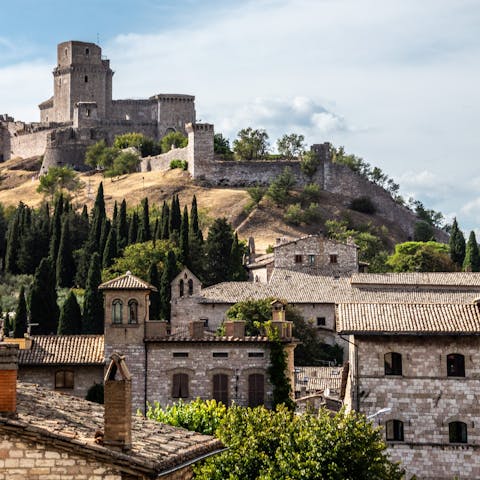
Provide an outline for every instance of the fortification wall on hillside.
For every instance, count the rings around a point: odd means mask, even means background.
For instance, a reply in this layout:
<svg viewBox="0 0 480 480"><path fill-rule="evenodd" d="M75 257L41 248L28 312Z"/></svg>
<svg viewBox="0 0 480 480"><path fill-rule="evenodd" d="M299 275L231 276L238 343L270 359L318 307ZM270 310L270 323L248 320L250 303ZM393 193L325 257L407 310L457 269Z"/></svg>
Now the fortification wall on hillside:
<svg viewBox="0 0 480 480"><path fill-rule="evenodd" d="M47 142L47 136L53 130L50 129L46 130L42 130L27 134L10 136L10 149L9 158L13 158L17 157L26 158L43 155L44 154Z"/></svg>
<svg viewBox="0 0 480 480"><path fill-rule="evenodd" d="M114 100L111 105L110 116L111 120L130 120L135 122L156 121L156 103L149 100Z"/></svg>
<svg viewBox="0 0 480 480"><path fill-rule="evenodd" d="M143 158L140 164L140 169L142 172L155 171L162 171L170 169L170 164L172 160L180 160L188 162L189 158L189 150L188 146L184 148L175 148L166 153L155 156L147 157Z"/></svg>

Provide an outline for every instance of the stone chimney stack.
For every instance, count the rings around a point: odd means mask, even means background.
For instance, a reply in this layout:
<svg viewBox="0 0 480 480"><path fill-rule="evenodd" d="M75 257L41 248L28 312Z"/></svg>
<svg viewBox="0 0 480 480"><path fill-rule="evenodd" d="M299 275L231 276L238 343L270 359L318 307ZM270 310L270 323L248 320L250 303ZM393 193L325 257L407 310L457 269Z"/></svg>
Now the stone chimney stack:
<svg viewBox="0 0 480 480"><path fill-rule="evenodd" d="M290 340L292 337L292 322L286 321L286 304L279 300L275 300L271 302L272 310L272 319L271 324L278 332L280 338Z"/></svg>
<svg viewBox="0 0 480 480"><path fill-rule="evenodd" d="M17 381L18 359L18 354L19 350L18 345L14 344L0 343L0 416L15 416L16 412Z"/></svg>
<svg viewBox="0 0 480 480"><path fill-rule="evenodd" d="M239 338L243 339L245 336L245 330L246 322L242 320L237 320L233 321L227 321L224 323L225 327L225 335L228 337Z"/></svg>
<svg viewBox="0 0 480 480"><path fill-rule="evenodd" d="M205 327L204 321L200 320L194 320L189 323L189 334L192 339L200 339L204 337L204 325Z"/></svg>
<svg viewBox="0 0 480 480"><path fill-rule="evenodd" d="M115 352L110 357L111 361L105 376L104 387L104 444L115 450L123 451L127 451L131 449L132 437L132 392L131 381L132 377L125 362L125 357Z"/></svg>

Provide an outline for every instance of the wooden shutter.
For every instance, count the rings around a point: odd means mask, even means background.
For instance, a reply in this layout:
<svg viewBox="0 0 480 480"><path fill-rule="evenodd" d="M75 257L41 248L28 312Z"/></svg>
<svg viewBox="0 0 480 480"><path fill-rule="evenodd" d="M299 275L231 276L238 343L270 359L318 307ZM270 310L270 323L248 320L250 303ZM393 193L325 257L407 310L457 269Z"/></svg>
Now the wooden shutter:
<svg viewBox="0 0 480 480"><path fill-rule="evenodd" d="M255 407L264 404L264 374L250 374L249 377L249 399L248 403L250 407Z"/></svg>
<svg viewBox="0 0 480 480"><path fill-rule="evenodd" d="M221 402L225 405L228 405L228 376L225 374L217 374L213 376L213 397L217 402Z"/></svg>
<svg viewBox="0 0 480 480"><path fill-rule="evenodd" d="M178 373L173 375L172 380L172 398L188 398L189 394L188 387L188 375L183 373Z"/></svg>

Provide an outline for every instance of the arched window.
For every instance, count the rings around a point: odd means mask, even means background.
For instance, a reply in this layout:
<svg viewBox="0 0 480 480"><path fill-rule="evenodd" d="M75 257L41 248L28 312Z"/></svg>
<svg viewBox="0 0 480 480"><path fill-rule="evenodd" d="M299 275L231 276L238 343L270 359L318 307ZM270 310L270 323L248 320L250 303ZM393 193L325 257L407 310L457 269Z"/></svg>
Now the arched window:
<svg viewBox="0 0 480 480"><path fill-rule="evenodd" d="M467 424L459 421L449 422L449 443L467 443Z"/></svg>
<svg viewBox="0 0 480 480"><path fill-rule="evenodd" d="M179 296L182 297L184 296L184 282L182 278L179 282Z"/></svg>
<svg viewBox="0 0 480 480"><path fill-rule="evenodd" d="M465 360L464 355L452 353L447 355L447 376L464 377L465 375Z"/></svg>
<svg viewBox="0 0 480 480"><path fill-rule="evenodd" d="M386 422L386 441L404 441L404 425L402 421L398 420L390 420Z"/></svg>
<svg viewBox="0 0 480 480"><path fill-rule="evenodd" d="M188 374L184 373L175 373L172 378L172 398L188 398L189 394L189 381Z"/></svg>
<svg viewBox="0 0 480 480"><path fill-rule="evenodd" d="M264 388L264 374L250 374L248 378L248 386L249 390L248 395L248 407L255 407L264 404L264 397L265 393Z"/></svg>
<svg viewBox="0 0 480 480"><path fill-rule="evenodd" d="M122 314L123 304L121 300L117 299L113 301L112 306L112 323L115 324L121 324L123 320L122 319Z"/></svg>
<svg viewBox="0 0 480 480"><path fill-rule="evenodd" d="M395 352L389 352L384 355L384 363L385 375L402 375L402 354Z"/></svg>
<svg viewBox="0 0 480 480"><path fill-rule="evenodd" d="M188 281L188 295L193 295L193 281L194 280L190 279Z"/></svg>
<svg viewBox="0 0 480 480"><path fill-rule="evenodd" d="M213 386L213 397L217 402L221 402L228 407L228 375L224 374L216 374L212 376Z"/></svg>
<svg viewBox="0 0 480 480"><path fill-rule="evenodd" d="M129 312L129 316L128 323L130 324L134 324L138 323L138 302L133 299L128 302Z"/></svg>

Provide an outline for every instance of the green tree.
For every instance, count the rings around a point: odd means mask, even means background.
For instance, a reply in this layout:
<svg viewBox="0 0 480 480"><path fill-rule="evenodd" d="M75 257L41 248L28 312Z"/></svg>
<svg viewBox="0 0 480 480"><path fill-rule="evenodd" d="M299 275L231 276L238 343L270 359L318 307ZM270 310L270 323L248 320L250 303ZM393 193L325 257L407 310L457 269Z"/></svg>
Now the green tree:
<svg viewBox="0 0 480 480"><path fill-rule="evenodd" d="M110 267L117 256L117 237L115 228L111 228L108 235L103 254L102 261L102 265L104 269Z"/></svg>
<svg viewBox="0 0 480 480"><path fill-rule="evenodd" d="M205 269L207 273L207 283L210 285L230 280L230 275L231 269L230 262L230 258L233 240L233 231L231 225L227 222L226 218L219 218L214 221L209 230L205 247L206 259L206 264Z"/></svg>
<svg viewBox="0 0 480 480"><path fill-rule="evenodd" d="M5 315L3 322L3 334L5 337L9 337L10 335L10 333L13 329L11 323L10 316L8 312L6 312Z"/></svg>
<svg viewBox="0 0 480 480"><path fill-rule="evenodd" d="M35 273L32 285L29 294L29 302L31 323L38 323L38 326L34 327L37 334L53 334L57 332L59 315L59 311L57 303L57 296L55 286L55 275L50 258L46 257L40 263Z"/></svg>
<svg viewBox="0 0 480 480"><path fill-rule="evenodd" d="M432 226L427 222L422 220L415 223L414 230L414 241L426 242L435 240L434 235L434 230Z"/></svg>
<svg viewBox="0 0 480 480"><path fill-rule="evenodd" d="M247 271L244 266L244 256L247 250L245 242L239 242L237 233L234 233L231 249L229 263L230 261L230 272L229 276L231 281L244 281L248 279L248 275Z"/></svg>
<svg viewBox="0 0 480 480"><path fill-rule="evenodd" d="M86 285L84 301L84 308L82 326L82 333L87 334L99 334L103 333L104 327L104 320L103 297L102 293L98 290L101 280L100 255L95 252L92 256Z"/></svg>
<svg viewBox="0 0 480 480"><path fill-rule="evenodd" d="M150 319L160 319L160 291L159 293L160 286L160 282L158 270L156 263L151 263L148 276L150 284L157 288L157 291L152 291L150 294L150 300L149 315Z"/></svg>
<svg viewBox="0 0 480 480"><path fill-rule="evenodd" d="M450 257L454 263L461 267L463 266L466 250L466 245L465 238L463 233L458 226L456 218L454 218L451 228L450 232L449 245Z"/></svg>
<svg viewBox="0 0 480 480"><path fill-rule="evenodd" d="M141 203L142 209L142 214L140 218L140 222L139 229L137 235L137 242L142 242L151 240L150 218L149 213L149 209L148 198L144 198Z"/></svg>
<svg viewBox="0 0 480 480"><path fill-rule="evenodd" d="M21 221L25 207L25 206L21 201L9 223L8 227L7 244L5 262L5 268L7 272L14 274L20 273L18 262L19 250L19 244L18 240L21 235Z"/></svg>
<svg viewBox="0 0 480 480"><path fill-rule="evenodd" d="M304 153L305 149L305 145L304 141L305 139L304 135L300 134L293 133L291 134L284 134L281 138L277 140L277 148L280 155L289 159L297 158Z"/></svg>
<svg viewBox="0 0 480 480"><path fill-rule="evenodd" d="M480 271L480 257L478 245L476 241L476 237L474 231L471 231L469 237L466 247L465 256L463 264L463 271L478 272Z"/></svg>
<svg viewBox="0 0 480 480"><path fill-rule="evenodd" d="M224 137L221 133L217 133L215 134L214 135L214 153L228 157L230 157L233 153L230 147L230 143L228 139Z"/></svg>
<svg viewBox="0 0 480 480"><path fill-rule="evenodd" d="M170 319L170 309L171 287L171 283L173 279L178 272L176 264L176 257L174 251L169 249L162 273L160 281L160 318L169 321Z"/></svg>
<svg viewBox="0 0 480 480"><path fill-rule="evenodd" d="M256 160L265 158L269 148L268 135L264 129L253 129L249 127L239 131L237 135L237 139L234 140L233 145L233 151L238 158L244 160Z"/></svg>
<svg viewBox="0 0 480 480"><path fill-rule="evenodd" d="M303 174L307 176L310 180L313 178L317 171L320 161L317 154L313 151L309 151L302 154L300 161L300 168Z"/></svg>
<svg viewBox="0 0 480 480"><path fill-rule="evenodd" d="M105 170L104 175L107 177L111 177L136 172L140 163L140 159L139 155L130 151L124 151L119 153L114 157L113 163L111 167Z"/></svg>
<svg viewBox="0 0 480 480"><path fill-rule="evenodd" d="M36 191L50 196L52 200L55 194L64 190L72 192L76 192L84 186L78 177L78 176L72 168L68 166L54 166L49 168L47 173L41 176L40 175L39 184Z"/></svg>
<svg viewBox="0 0 480 480"><path fill-rule="evenodd" d="M170 132L162 138L160 144L162 153L165 153L169 151L173 148L183 148L187 146L188 142L188 138L184 136L181 132Z"/></svg>
<svg viewBox="0 0 480 480"><path fill-rule="evenodd" d="M27 331L27 322L28 324L27 315L27 308L25 296L25 289L22 285L19 295L18 302L15 314L14 327L13 329L14 333L14 338L23 338Z"/></svg>
<svg viewBox="0 0 480 480"><path fill-rule="evenodd" d="M184 265L190 265L189 244L189 222L187 206L185 204L181 222L180 235L180 252L179 261Z"/></svg>
<svg viewBox="0 0 480 480"><path fill-rule="evenodd" d="M117 136L114 141L113 146L118 149L124 149L129 147L133 147L137 149L140 153L142 157L153 155L160 153L158 148L155 144L153 139L144 135L140 133L128 133L121 135Z"/></svg>
<svg viewBox="0 0 480 480"><path fill-rule="evenodd" d="M63 304L60 315L57 334L60 335L76 335L82 333L82 316L79 304L73 291L71 289Z"/></svg>
<svg viewBox="0 0 480 480"><path fill-rule="evenodd" d="M138 237L138 228L139 222L138 215L136 211L134 211L131 216L129 224L128 239L128 245L135 244Z"/></svg>
<svg viewBox="0 0 480 480"><path fill-rule="evenodd" d="M267 196L271 198L277 205L285 205L289 199L291 191L296 184L296 180L289 166L285 168L282 173L275 178L270 185L267 190Z"/></svg>
<svg viewBox="0 0 480 480"><path fill-rule="evenodd" d="M62 225L60 242L56 264L56 282L58 287L72 287L75 276L75 265L73 255L71 248L71 241L68 216L65 216Z"/></svg>
<svg viewBox="0 0 480 480"><path fill-rule="evenodd" d="M167 240L169 237L169 227L170 209L166 201L164 201L162 206L161 217L159 228L159 234L158 238L161 239Z"/></svg>
<svg viewBox="0 0 480 480"><path fill-rule="evenodd" d="M178 234L180 233L181 223L181 213L180 204L179 200L178 195L174 195L172 198L170 209L169 226L169 231L171 236L174 231Z"/></svg>
<svg viewBox="0 0 480 480"><path fill-rule="evenodd" d="M431 241L429 242L407 242L395 245L395 253L388 258L387 263L395 272L449 272L457 270L454 263L451 260L448 254L448 245Z"/></svg>
<svg viewBox="0 0 480 480"><path fill-rule="evenodd" d="M121 204L119 213L117 219L117 252L121 252L125 248L128 243L128 232L127 211L127 207L125 199L123 199Z"/></svg>
<svg viewBox="0 0 480 480"><path fill-rule="evenodd" d="M63 200L63 196L61 193L56 200L54 209L54 213L51 224L51 236L49 250L49 254L53 262L56 262L61 237L62 221L63 210L64 206Z"/></svg>

